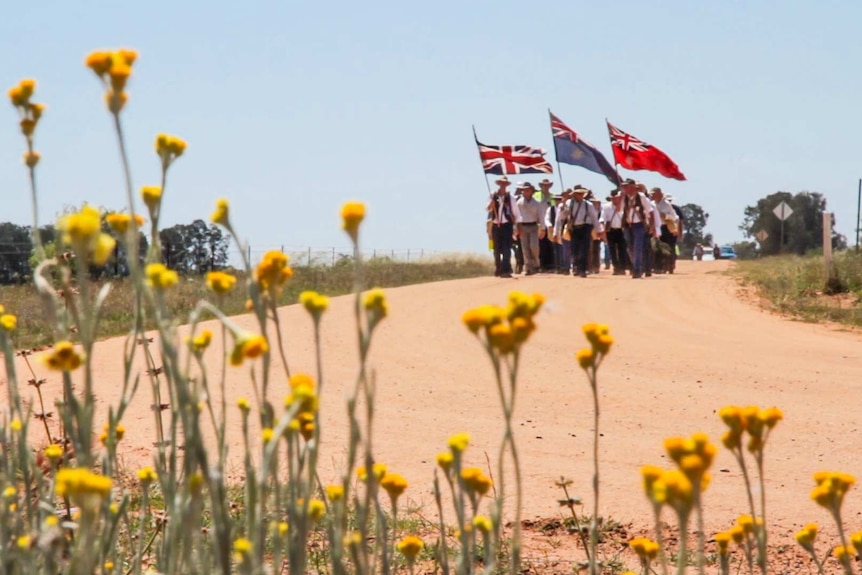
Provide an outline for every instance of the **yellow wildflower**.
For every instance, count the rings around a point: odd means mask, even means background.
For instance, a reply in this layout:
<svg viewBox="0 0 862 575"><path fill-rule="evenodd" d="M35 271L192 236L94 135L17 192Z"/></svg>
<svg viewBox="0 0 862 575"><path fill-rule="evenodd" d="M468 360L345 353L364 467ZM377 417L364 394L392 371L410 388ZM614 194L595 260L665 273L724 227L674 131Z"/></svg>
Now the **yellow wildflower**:
<svg viewBox="0 0 862 575"><path fill-rule="evenodd" d="M196 352L201 352L205 350L210 344L212 340L213 335L210 330L202 330L200 334L194 337L191 341L192 349Z"/></svg>
<svg viewBox="0 0 862 575"><path fill-rule="evenodd" d="M714 538L716 542L718 548L719 554L725 556L729 554L729 543L731 542L732 538L731 534L727 531L723 531L715 534Z"/></svg>
<svg viewBox="0 0 862 575"><path fill-rule="evenodd" d="M136 227L140 227L143 225L144 221L143 217L137 214L132 215L124 213L113 213L105 215L105 219L109 226L119 235L124 235L131 226L133 221Z"/></svg>
<svg viewBox="0 0 862 575"><path fill-rule="evenodd" d="M813 548L813 544L817 536L820 527L815 523L809 523L802 529L795 534L795 538L798 544L805 549L811 551ZM855 542L851 536L851 541ZM859 543L862 543L861 539Z"/></svg>
<svg viewBox="0 0 862 575"><path fill-rule="evenodd" d="M344 489L342 485L327 485L324 490L328 499L332 502L336 502L342 500L344 496Z"/></svg>
<svg viewBox="0 0 862 575"><path fill-rule="evenodd" d="M72 343L68 341L60 341L55 343L51 352L41 358L45 365L51 369L61 371L72 371L78 368L84 360L83 355L76 352Z"/></svg>
<svg viewBox="0 0 862 575"><path fill-rule="evenodd" d="M846 563L853 559L855 559L856 555L855 550L852 545L839 545L834 548L833 553L834 557L842 563Z"/></svg>
<svg viewBox="0 0 862 575"><path fill-rule="evenodd" d="M491 519L486 516L478 515L474 517L472 522L474 527L482 533L487 534L491 532L493 528L493 523Z"/></svg>
<svg viewBox="0 0 862 575"><path fill-rule="evenodd" d="M609 327L603 324L589 323L582 326L583 332L595 352L603 355L608 353L614 339L609 334Z"/></svg>
<svg viewBox="0 0 862 575"><path fill-rule="evenodd" d="M242 561L248 557L252 551L253 545L251 541L246 538L242 537L235 540L233 546L234 553L236 554L238 560Z"/></svg>
<svg viewBox="0 0 862 575"><path fill-rule="evenodd" d="M157 135L155 143L156 152L162 161L164 170L177 158L183 154L187 146L186 142L181 138L162 133Z"/></svg>
<svg viewBox="0 0 862 575"><path fill-rule="evenodd" d="M97 76L102 77L107 73L111 66L111 56L110 52L102 51L94 51L88 55L85 61L86 64Z"/></svg>
<svg viewBox="0 0 862 575"><path fill-rule="evenodd" d="M482 470L476 467L471 467L461 470L461 477L468 488L472 491L474 491L480 495L484 495L489 490L493 483L489 477L485 476Z"/></svg>
<svg viewBox="0 0 862 575"><path fill-rule="evenodd" d="M141 195L145 204L149 210L151 215L156 213L160 204L162 195L162 188L159 186L143 186L141 189Z"/></svg>
<svg viewBox="0 0 862 575"><path fill-rule="evenodd" d="M22 428L22 423L20 419L16 418L14 418L10 423L10 429L14 432L20 432Z"/></svg>
<svg viewBox="0 0 862 575"><path fill-rule="evenodd" d="M372 469L374 476L379 480L385 477L387 470L387 466L382 463L373 463ZM363 482L368 479L368 474L365 466L358 466L356 470L357 477Z"/></svg>
<svg viewBox="0 0 862 575"><path fill-rule="evenodd" d="M99 210L86 203L79 211L70 213L63 216L58 220L57 229L62 233L62 242L83 252L87 252L96 239L101 230L101 219Z"/></svg>
<svg viewBox="0 0 862 575"><path fill-rule="evenodd" d="M254 279L258 284L262 292L266 292L274 298L278 295L282 285L293 275L293 271L288 265L289 259L287 255L279 251L273 250L265 253L261 261L256 267L253 273Z"/></svg>
<svg viewBox="0 0 862 575"><path fill-rule="evenodd" d="M83 508L94 509L109 497L112 486L112 480L108 477L95 474L86 469L80 468L68 468L64 467L58 471L55 477L55 492L60 497L69 497Z"/></svg>
<svg viewBox="0 0 862 575"><path fill-rule="evenodd" d="M41 156L37 151L26 151L23 155L24 164L30 168L35 168L40 160Z"/></svg>
<svg viewBox="0 0 862 575"><path fill-rule="evenodd" d="M845 494L855 482L855 478L849 474L838 472L818 472L814 474L814 478L817 485L811 492L811 498L820 505L834 512L840 509Z"/></svg>
<svg viewBox="0 0 862 575"><path fill-rule="evenodd" d="M450 452L441 452L436 455L436 462L444 471L448 471L450 469L453 462L453 454Z"/></svg>
<svg viewBox="0 0 862 575"><path fill-rule="evenodd" d="M28 535L19 536L16 543L19 549L24 550L28 550L31 545L31 539Z"/></svg>
<svg viewBox="0 0 862 575"><path fill-rule="evenodd" d="M322 518L325 513L326 508L324 502L320 500L316 499L310 499L308 507L308 515L313 521L317 521Z"/></svg>
<svg viewBox="0 0 862 575"><path fill-rule="evenodd" d="M247 413L251 408L250 404L247 398L241 397L237 400L237 405L241 411Z"/></svg>
<svg viewBox="0 0 862 575"><path fill-rule="evenodd" d="M583 348L577 352L575 356L579 364L582 369L587 369L593 366L595 362L596 356L594 350L591 348Z"/></svg>
<svg viewBox="0 0 862 575"><path fill-rule="evenodd" d="M234 276L225 272L219 271L212 271L207 273L206 278L206 284L209 289L215 293L221 295L230 292L236 284L237 278Z"/></svg>
<svg viewBox="0 0 862 575"><path fill-rule="evenodd" d="M400 495L405 491L408 486L408 483L402 475L395 473L388 473L381 479L380 484L387 492L393 502L397 500Z"/></svg>
<svg viewBox="0 0 862 575"><path fill-rule="evenodd" d="M216 205L216 209L211 216L211 220L213 223L227 227L229 226L229 204L227 200L223 198L217 200Z"/></svg>
<svg viewBox="0 0 862 575"><path fill-rule="evenodd" d="M348 202L342 205L341 211L342 225L342 229L347 232L351 239L356 242L358 238L358 229L365 216L365 204L358 202Z"/></svg>
<svg viewBox="0 0 862 575"><path fill-rule="evenodd" d="M44 449L44 454L49 460L54 461L61 459L64 455L64 451L62 446L58 444L51 444Z"/></svg>
<svg viewBox="0 0 862 575"><path fill-rule="evenodd" d="M407 535L400 540L396 545L397 551L401 553L410 564L414 562L416 558L423 549L425 545L423 540L417 536L413 535Z"/></svg>
<svg viewBox="0 0 862 575"><path fill-rule="evenodd" d="M261 436L264 443L268 443L272 440L273 436L274 433L272 428L264 428L261 432Z"/></svg>
<svg viewBox="0 0 862 575"><path fill-rule="evenodd" d="M745 537L745 532L742 526L736 524L729 529L728 532L735 543L740 544L744 541Z"/></svg>
<svg viewBox="0 0 862 575"><path fill-rule="evenodd" d="M461 432L451 436L448 440L448 444L453 454L456 453L462 453L466 449L469 444L470 438L469 434L465 432Z"/></svg>
<svg viewBox="0 0 862 575"><path fill-rule="evenodd" d="M241 365L245 358L254 359L266 353L269 349L267 341L264 335L242 334L235 338L234 348L231 354L230 361L232 365L236 366Z"/></svg>
<svg viewBox="0 0 862 575"><path fill-rule="evenodd" d="M178 275L176 271L168 269L163 263L151 263L146 266L145 271L147 285L159 289L165 289L174 285L179 281Z"/></svg>
<svg viewBox="0 0 862 575"><path fill-rule="evenodd" d="M12 314L2 314L0 317L0 327L7 331L12 331L16 329L17 323L17 317Z"/></svg>
<svg viewBox="0 0 862 575"><path fill-rule="evenodd" d="M645 537L639 537L632 539L628 544L639 557L643 561L647 562L657 557L659 549L659 544Z"/></svg>
<svg viewBox="0 0 862 575"><path fill-rule="evenodd" d="M771 407L761 411L759 415L766 427L770 429L774 427L777 423L779 421L783 419L783 413L779 408L775 407Z"/></svg>
<svg viewBox="0 0 862 575"><path fill-rule="evenodd" d="M153 467L147 466L142 468L137 471L137 476L139 480L142 484L146 485L153 482L157 480L157 474Z"/></svg>
<svg viewBox="0 0 862 575"><path fill-rule="evenodd" d="M384 291L380 288L374 288L366 293L364 299L364 307L372 318L372 321L378 321L384 318L388 315L388 305L386 300Z"/></svg>
<svg viewBox="0 0 862 575"><path fill-rule="evenodd" d="M104 571L109 572L111 572L114 568L114 563L109 560L104 562L103 567Z"/></svg>
<svg viewBox="0 0 862 575"><path fill-rule="evenodd" d="M12 499L16 497L17 495L17 489L11 486L9 486L4 489L3 494L4 498L8 499Z"/></svg>
<svg viewBox="0 0 862 575"><path fill-rule="evenodd" d="M92 262L99 267L105 265L115 251L116 245L116 240L108 234L100 233L97 237L92 254Z"/></svg>
<svg viewBox="0 0 862 575"><path fill-rule="evenodd" d="M299 301L312 316L313 318L318 319L327 308L328 306L329 300L326 296L322 295L315 291L306 290L300 293L299 297Z"/></svg>
<svg viewBox="0 0 862 575"><path fill-rule="evenodd" d="M499 323L489 327L487 333L488 341L493 348L500 353L505 355L513 352L516 344L515 337L511 325L506 323Z"/></svg>

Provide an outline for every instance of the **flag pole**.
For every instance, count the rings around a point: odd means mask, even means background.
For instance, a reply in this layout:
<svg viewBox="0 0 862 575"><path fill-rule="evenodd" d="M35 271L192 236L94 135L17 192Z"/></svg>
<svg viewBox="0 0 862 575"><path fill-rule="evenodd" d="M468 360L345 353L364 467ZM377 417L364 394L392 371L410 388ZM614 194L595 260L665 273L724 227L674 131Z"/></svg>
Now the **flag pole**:
<svg viewBox="0 0 862 575"><path fill-rule="evenodd" d="M560 193L565 190L565 186L563 180L563 176L558 156L556 144L553 134L553 115L548 107L549 120L551 127L552 137L552 141L554 141L555 155L556 164L557 164L560 183Z"/></svg>
<svg viewBox="0 0 862 575"><path fill-rule="evenodd" d="M611 152L614 159L614 164L618 182L618 189L622 181L622 179L619 173L619 164L616 159L616 155L613 148L613 140L610 133L610 126L609 121L605 118L606 122L606 126L608 130L609 140L611 147Z"/></svg>
<svg viewBox="0 0 862 575"><path fill-rule="evenodd" d="M491 190L489 180L488 182L487 174L484 169L484 165L482 162L481 152L479 149L479 145L478 138L476 132L475 125L472 125L473 132L474 136L474 140L477 146L477 151L480 157L480 163L483 167L483 174L487 189L490 196L494 195Z"/></svg>

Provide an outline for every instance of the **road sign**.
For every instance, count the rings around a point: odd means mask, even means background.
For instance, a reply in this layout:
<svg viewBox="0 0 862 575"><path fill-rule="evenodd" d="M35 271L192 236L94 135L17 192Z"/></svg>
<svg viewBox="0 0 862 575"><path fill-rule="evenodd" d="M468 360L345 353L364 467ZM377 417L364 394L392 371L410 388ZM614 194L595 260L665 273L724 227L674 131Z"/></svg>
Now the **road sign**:
<svg viewBox="0 0 862 575"><path fill-rule="evenodd" d="M786 202L782 201L772 212L782 221L786 220L794 212L791 208Z"/></svg>
<svg viewBox="0 0 862 575"><path fill-rule="evenodd" d="M764 230L760 230L755 236L757 240L761 243L763 243L769 236L768 232Z"/></svg>

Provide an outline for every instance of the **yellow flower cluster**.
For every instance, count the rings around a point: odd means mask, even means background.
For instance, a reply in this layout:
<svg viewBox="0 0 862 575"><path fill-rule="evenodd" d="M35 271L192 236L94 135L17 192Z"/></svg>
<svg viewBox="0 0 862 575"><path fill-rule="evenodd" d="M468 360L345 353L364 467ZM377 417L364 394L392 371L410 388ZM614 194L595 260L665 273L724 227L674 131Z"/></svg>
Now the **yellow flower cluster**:
<svg viewBox="0 0 862 575"><path fill-rule="evenodd" d="M811 498L819 505L834 513L839 511L846 493L851 488L855 482L855 477L849 474L840 472L830 472L822 471L814 474L814 479L816 483L816 487L811 491Z"/></svg>
<svg viewBox="0 0 862 575"><path fill-rule="evenodd" d="M56 461L62 458L64 454L64 451L62 446L58 444L51 444L45 448L43 453L48 459L52 461Z"/></svg>
<svg viewBox="0 0 862 575"><path fill-rule="evenodd" d="M396 550L403 555L408 562L412 564L421 551L423 550L425 545L422 539L415 535L407 535L400 540L396 545Z"/></svg>
<svg viewBox="0 0 862 575"><path fill-rule="evenodd" d="M746 448L752 453L758 453L762 451L769 433L779 421L783 419L783 414L779 408L773 407L762 410L756 406L739 407L735 406L726 406L719 411L719 416L729 429L722 437L722 443L732 451L741 449L743 434L747 432L750 437Z"/></svg>
<svg viewBox="0 0 862 575"><path fill-rule="evenodd" d="M631 540L629 543L630 548L635 552L643 563L647 565L658 556L658 554L660 547L658 543L646 537L638 537Z"/></svg>
<svg viewBox="0 0 862 575"><path fill-rule="evenodd" d="M90 262L98 266L104 265L114 252L116 242L111 235L101 232L101 216L99 210L89 205L84 205L80 211L71 213L61 217L58 222L57 229L61 232L62 242L70 246L79 254Z"/></svg>
<svg viewBox="0 0 862 575"><path fill-rule="evenodd" d="M395 473L386 473L380 480L380 485L388 494L394 505L397 500L404 492L408 488L408 483L402 475Z"/></svg>
<svg viewBox="0 0 862 575"><path fill-rule="evenodd" d="M156 472L151 466L147 466L142 468L137 471L137 476L139 480L142 484L147 485L157 480L158 477Z"/></svg>
<svg viewBox="0 0 862 575"><path fill-rule="evenodd" d="M169 269L163 263L151 263L146 266L145 270L146 282L148 286L162 290L170 287L178 283L179 278L177 272Z"/></svg>
<svg viewBox="0 0 862 575"><path fill-rule="evenodd" d="M241 562L245 560L251 553L253 549L253 544L249 539L242 537L235 539L233 546L233 549L236 559Z"/></svg>
<svg viewBox="0 0 862 575"><path fill-rule="evenodd" d="M17 326L17 316L11 314L3 313L3 309L0 309L0 328L6 331L13 331Z"/></svg>
<svg viewBox="0 0 862 575"><path fill-rule="evenodd" d="M144 222L143 217L137 214L132 215L124 213L113 213L105 215L105 219L109 226L119 235L125 235L128 229L134 224L137 228L141 228Z"/></svg>
<svg viewBox="0 0 862 575"><path fill-rule="evenodd" d="M730 532L726 531L715 533L714 538L718 549L719 555L723 557L727 557L730 553L730 549L729 545L733 538Z"/></svg>
<svg viewBox="0 0 862 575"><path fill-rule="evenodd" d="M223 198L217 200L216 209L211 216L211 221L215 224L221 225L225 227L229 227L229 204L227 200Z"/></svg>
<svg viewBox="0 0 862 575"><path fill-rule="evenodd" d="M464 482L465 486L471 491L481 496L486 494L493 484L491 478L485 475L481 468L475 467L469 467L463 469L461 472L461 478Z"/></svg>
<svg viewBox="0 0 862 575"><path fill-rule="evenodd" d="M342 500L344 496L344 489L342 485L327 485L324 490L328 499L334 503Z"/></svg>
<svg viewBox="0 0 862 575"><path fill-rule="evenodd" d="M99 437L100 441L103 445L107 445L110 429L109 425L105 424L103 427L103 431ZM118 443L124 438L125 429L123 425L117 424L115 429L115 433L116 443Z"/></svg>
<svg viewBox="0 0 862 575"><path fill-rule="evenodd" d="M672 437L665 439L664 446L667 453L694 486L699 486L700 491L705 490L709 484L710 478L708 471L717 453L716 445L712 444L704 433L695 433L690 438Z"/></svg>
<svg viewBox="0 0 862 575"><path fill-rule="evenodd" d="M58 471L55 477L55 492L60 497L68 497L83 508L91 510L97 507L110 496L112 485L111 478L95 474L86 469L64 467Z"/></svg>
<svg viewBox="0 0 862 575"><path fill-rule="evenodd" d="M24 162L29 168L33 168L37 165L40 158L39 153L32 150L32 137L37 124L46 108L44 104L30 102L35 90L36 82L32 79L23 79L15 86L9 90L8 95L13 106L19 111L21 132L30 143L24 155Z"/></svg>
<svg viewBox="0 0 862 575"><path fill-rule="evenodd" d="M319 400L316 394L314 379L309 375L302 373L297 373L290 377L289 382L291 389L291 393L285 400L285 407L296 410L294 417L290 424L290 429L299 431L303 438L308 441L313 437L315 426L315 420L319 405Z"/></svg>
<svg viewBox="0 0 862 575"><path fill-rule="evenodd" d="M211 343L213 336L212 332L209 330L202 330L199 334L191 339L190 343L192 351L199 354L203 352Z"/></svg>
<svg viewBox="0 0 862 575"><path fill-rule="evenodd" d="M541 308L545 301L544 295L538 293L530 295L518 291L509 293L509 302L506 308L493 305L484 305L466 311L462 316L462 321L470 332L479 336L483 333L490 348L500 355L506 355L517 352L522 344L526 341L535 329L534 317Z"/></svg>
<svg viewBox="0 0 862 575"><path fill-rule="evenodd" d="M602 356L607 355L614 340L609 334L609 328L606 324L589 323L582 326L582 330L587 339L590 344L590 348L584 348L578 351L575 356L580 366L584 369L590 369L595 367Z"/></svg>
<svg viewBox="0 0 862 575"><path fill-rule="evenodd" d="M68 341L60 341L55 343L51 352L41 357L42 361L48 368L59 371L72 371L76 369L80 366L84 359L83 355L75 351L73 344Z"/></svg>
<svg viewBox="0 0 862 575"><path fill-rule="evenodd" d="M843 564L847 564L856 557L856 553L852 545L837 545L833 550L833 555L837 560Z"/></svg>
<svg viewBox="0 0 862 575"><path fill-rule="evenodd" d="M261 356L269 351L268 343L266 337L262 335L256 335L248 333L242 333L235 336L234 347L231 353L230 360L231 365L236 366L241 365L246 358L250 359L254 359Z"/></svg>
<svg viewBox="0 0 862 575"><path fill-rule="evenodd" d="M206 285L210 290L219 295L226 294L232 290L236 283L237 279L236 277L228 273L220 271L211 271L206 274Z"/></svg>
<svg viewBox="0 0 862 575"><path fill-rule="evenodd" d="M348 202L343 205L341 210L342 228L350 237L355 244L358 240L358 233L359 227L365 216L365 204L358 202Z"/></svg>
<svg viewBox="0 0 862 575"><path fill-rule="evenodd" d="M810 523L806 525L799 531L795 534L795 538L798 544L809 552L813 552L813 545L817 537L819 530L819 526L815 523Z"/></svg>
<svg viewBox="0 0 862 575"><path fill-rule="evenodd" d="M288 265L289 257L285 254L277 250L273 250L265 253L261 261L256 267L253 273L253 277L258 284L261 292L269 295L274 303L276 301L282 286L293 274L293 270Z"/></svg>
<svg viewBox="0 0 862 575"><path fill-rule="evenodd" d="M102 81L106 89L106 102L109 110L114 114L118 114L122 110L128 99L125 89L128 80L132 72L132 66L137 58L137 52L127 49L122 49L115 51L99 51L93 52L87 56L85 63Z"/></svg>
<svg viewBox="0 0 862 575"><path fill-rule="evenodd" d="M187 146L186 142L181 138L162 133L157 135L155 143L155 150L162 162L163 170L167 170L170 164L177 158L183 154Z"/></svg>
<svg viewBox="0 0 862 575"><path fill-rule="evenodd" d="M308 290L300 293L299 298L299 302L311 315L317 321L327 308L329 303L329 298L315 291Z"/></svg>
<svg viewBox="0 0 862 575"><path fill-rule="evenodd" d="M380 463L374 463L372 466L372 472L375 478L379 481L387 474L387 468L386 464ZM368 479L368 473L365 465L356 467L356 474L360 481L366 482Z"/></svg>
<svg viewBox="0 0 862 575"><path fill-rule="evenodd" d="M704 466L705 457L694 452L690 455L695 455L700 461L696 464L693 458L686 463L687 473L680 469L664 470L656 466L648 465L641 468L644 490L649 499L657 509L666 504L683 516L687 516L693 508L695 493L693 481L700 477L700 491L705 490L709 477L705 470L709 465Z"/></svg>
<svg viewBox="0 0 862 575"><path fill-rule="evenodd" d="M381 288L373 288L366 293L364 297L363 305L368 315L369 321L372 325L377 323L388 315L388 304L386 300L385 293Z"/></svg>
<svg viewBox="0 0 862 575"><path fill-rule="evenodd" d="M143 186L141 189L141 195L143 200L149 211L151 217L155 217L159 213L159 209L162 196L162 188L159 186Z"/></svg>

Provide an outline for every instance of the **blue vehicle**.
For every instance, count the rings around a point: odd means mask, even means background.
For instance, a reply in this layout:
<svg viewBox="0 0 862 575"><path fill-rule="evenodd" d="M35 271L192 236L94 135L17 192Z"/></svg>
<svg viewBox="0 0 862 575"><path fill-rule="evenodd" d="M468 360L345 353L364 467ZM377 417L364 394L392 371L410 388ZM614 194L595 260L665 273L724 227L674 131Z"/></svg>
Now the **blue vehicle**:
<svg viewBox="0 0 862 575"><path fill-rule="evenodd" d="M736 259L737 255L733 246L728 245L724 245L720 247L718 259Z"/></svg>

